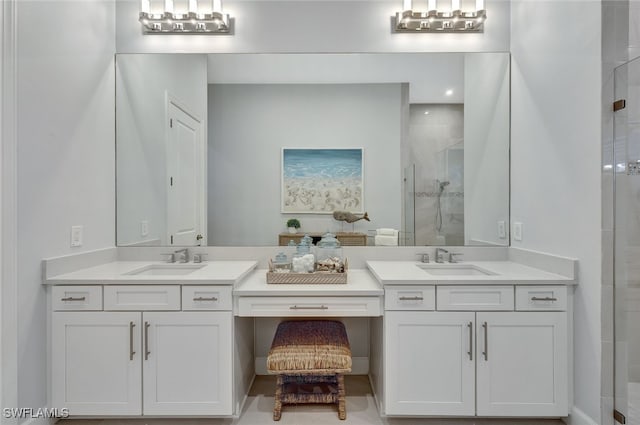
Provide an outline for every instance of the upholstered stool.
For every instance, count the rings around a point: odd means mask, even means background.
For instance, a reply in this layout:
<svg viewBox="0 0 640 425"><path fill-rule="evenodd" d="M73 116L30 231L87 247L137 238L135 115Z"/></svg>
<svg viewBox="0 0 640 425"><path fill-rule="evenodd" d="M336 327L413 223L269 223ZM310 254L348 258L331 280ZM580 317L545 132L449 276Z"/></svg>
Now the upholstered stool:
<svg viewBox="0 0 640 425"><path fill-rule="evenodd" d="M349 343L344 325L340 322L329 320L282 321L277 328L267 360L268 373L277 374L277 381L273 419L280 420L283 404L310 403L325 403L338 404L339 419L346 420L346 397L343 373L351 371L352 361Z"/></svg>

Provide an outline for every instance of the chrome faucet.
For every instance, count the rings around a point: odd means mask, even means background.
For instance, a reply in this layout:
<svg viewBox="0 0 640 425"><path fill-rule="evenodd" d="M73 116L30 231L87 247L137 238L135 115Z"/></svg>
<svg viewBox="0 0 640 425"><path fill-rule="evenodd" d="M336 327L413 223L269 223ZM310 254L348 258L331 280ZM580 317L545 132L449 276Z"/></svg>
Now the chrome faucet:
<svg viewBox="0 0 640 425"><path fill-rule="evenodd" d="M187 263L189 260L189 255L188 248L182 248L184 249L177 250L173 253L177 255L177 261L181 263Z"/></svg>
<svg viewBox="0 0 640 425"><path fill-rule="evenodd" d="M463 255L463 253L449 253L449 262L452 263L456 263L458 262L457 257Z"/></svg>
<svg viewBox="0 0 640 425"><path fill-rule="evenodd" d="M444 263L444 254L448 253L449 252L445 249L438 247L436 247L435 254L435 262L438 263Z"/></svg>
<svg viewBox="0 0 640 425"><path fill-rule="evenodd" d="M423 263L429 263L429 254L427 253L417 253L416 255L420 256L420 261Z"/></svg>

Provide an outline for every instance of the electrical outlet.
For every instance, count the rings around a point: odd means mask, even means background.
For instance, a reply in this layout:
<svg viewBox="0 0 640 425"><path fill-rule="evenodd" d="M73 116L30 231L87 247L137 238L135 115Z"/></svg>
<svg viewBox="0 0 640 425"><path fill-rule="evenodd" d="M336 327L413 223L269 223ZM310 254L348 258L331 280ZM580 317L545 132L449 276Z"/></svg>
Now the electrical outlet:
<svg viewBox="0 0 640 425"><path fill-rule="evenodd" d="M498 237L501 239L505 239L506 237L506 222L504 221L498 221L497 224L498 233Z"/></svg>
<svg viewBox="0 0 640 425"><path fill-rule="evenodd" d="M83 242L83 228L82 224L77 226L72 226L71 229L71 247L77 247L82 246Z"/></svg>
<svg viewBox="0 0 640 425"><path fill-rule="evenodd" d="M513 236L514 240L518 241L522 241L522 223L520 222L514 222L513 225Z"/></svg>
<svg viewBox="0 0 640 425"><path fill-rule="evenodd" d="M149 224L148 220L143 220L140 222L141 228L140 226L141 232L141 236L148 236L149 232Z"/></svg>

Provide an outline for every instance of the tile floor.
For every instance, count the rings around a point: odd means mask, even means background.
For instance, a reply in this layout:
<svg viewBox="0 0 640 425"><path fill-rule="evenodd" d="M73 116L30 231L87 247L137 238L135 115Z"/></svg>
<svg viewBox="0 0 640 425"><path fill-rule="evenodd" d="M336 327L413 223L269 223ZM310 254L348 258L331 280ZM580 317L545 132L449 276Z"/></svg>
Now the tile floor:
<svg viewBox="0 0 640 425"><path fill-rule="evenodd" d="M413 418L401 419L384 419L379 417L368 380L366 376L347 376L345 381L347 394L347 418L344 422L338 419L336 407L331 405L308 405L284 406L281 420L277 422L272 421L273 397L275 386L275 377L269 376L257 376L246 402L241 416L237 419L117 419L101 420L97 419L87 420L78 419L58 421L57 425L265 425L269 424L292 425L451 425L565 425L560 421L556 420L470 419L466 420L458 419L417 419Z"/></svg>

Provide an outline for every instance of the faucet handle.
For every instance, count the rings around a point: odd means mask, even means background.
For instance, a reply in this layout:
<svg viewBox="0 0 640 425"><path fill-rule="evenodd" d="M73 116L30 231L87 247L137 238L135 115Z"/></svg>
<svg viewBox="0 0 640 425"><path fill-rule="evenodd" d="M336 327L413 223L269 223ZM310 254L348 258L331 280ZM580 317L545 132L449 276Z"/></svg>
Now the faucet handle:
<svg viewBox="0 0 640 425"><path fill-rule="evenodd" d="M167 256L168 258L166 262L169 263L174 263L175 261L175 253L161 253L161 256Z"/></svg>
<svg viewBox="0 0 640 425"><path fill-rule="evenodd" d="M207 253L194 253L193 256L193 262L196 263L202 263L205 257L209 256L208 255Z"/></svg>
<svg viewBox="0 0 640 425"><path fill-rule="evenodd" d="M429 263L429 254L427 253L416 253L416 255L421 256L421 257L420 261L423 263Z"/></svg>
<svg viewBox="0 0 640 425"><path fill-rule="evenodd" d="M453 253L449 253L449 262L452 263L456 263L457 261L456 257L458 256L462 256L464 254L462 253L455 253L451 252Z"/></svg>

